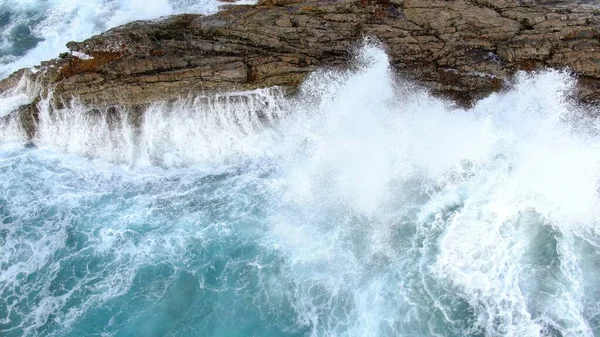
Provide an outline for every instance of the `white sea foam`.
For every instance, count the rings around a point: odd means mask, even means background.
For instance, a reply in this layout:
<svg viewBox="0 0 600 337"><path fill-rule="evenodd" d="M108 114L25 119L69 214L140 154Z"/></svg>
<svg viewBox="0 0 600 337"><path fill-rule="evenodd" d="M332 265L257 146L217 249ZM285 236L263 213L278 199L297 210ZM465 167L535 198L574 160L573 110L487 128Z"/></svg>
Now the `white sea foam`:
<svg viewBox="0 0 600 337"><path fill-rule="evenodd" d="M273 211L273 244L290 255L290 271L298 285L298 312L317 335L383 336L406 333L447 335L448 331L424 320L425 313L443 315L451 327L453 306L443 301L465 301L473 310L474 320L468 331L494 336L542 336L554 329L564 335L592 336L597 323L586 308L594 303L588 297L599 289L588 281L599 274L584 267L598 258L578 255L577 242L591 241L594 249L600 220L598 184L600 169L600 141L597 124L566 99L575 82L567 73L556 71L518 75L511 91L489 96L468 110L457 109L401 82L394 84L384 52L369 46L360 53L361 70L347 74L316 73L305 85L305 90L319 97L319 104L311 107L315 122L309 122L307 151L291 156L276 189L283 196L281 207ZM424 274L418 288L401 275L416 272ZM439 297L440 289L446 289L455 295ZM411 238L398 238L399 232L413 233ZM427 294L428 299L419 299L419 292ZM552 260L551 265L543 265L543 260ZM320 308L315 301L325 301Z"/></svg>
<svg viewBox="0 0 600 337"><path fill-rule="evenodd" d="M185 100L172 104L157 104L146 110L142 119L132 123L132 112L91 113L75 101L68 110L51 111L49 102L41 102L37 157L58 150L78 154L73 157L18 158L47 166L43 187L8 199L29 180L12 178L0 183L14 214L31 214L32 205L53 205L71 210L91 200L89 225L86 254L107 258L106 272L91 271L77 285L49 297L24 320L35 330L55 313L66 326L76 323L89 309L125 295L133 288L136 275L149 265L163 264L183 269L222 271L218 284L205 275L196 280L203 289L241 294L233 303L251 298L250 306L274 326L291 310L295 324L284 331L301 330L312 336L445 336L456 335L511 336L590 336L599 333L599 199L600 148L599 127L591 112L566 100L575 82L566 72L550 71L516 76L511 90L492 95L466 110L430 96L423 90L393 75L384 51L369 44L356 54L357 69L344 72L316 72L306 80L297 99L284 98L279 91L267 90ZM12 269L3 270L1 286L18 284L18 272L29 273L51 266L49 273L55 272L51 251L65 249L69 211L43 226L45 241L28 240L29 249L12 240L9 253L0 256ZM195 250L207 253L211 244L236 246L258 241L262 254L243 262L226 253L222 269L205 260L199 267L187 254ZM73 296L75 288L93 292L64 315L59 310ZM124 163L131 168L108 165L106 161ZM78 155L103 159L90 161ZM31 263L10 262L20 258ZM213 173L206 181L203 172Z"/></svg>

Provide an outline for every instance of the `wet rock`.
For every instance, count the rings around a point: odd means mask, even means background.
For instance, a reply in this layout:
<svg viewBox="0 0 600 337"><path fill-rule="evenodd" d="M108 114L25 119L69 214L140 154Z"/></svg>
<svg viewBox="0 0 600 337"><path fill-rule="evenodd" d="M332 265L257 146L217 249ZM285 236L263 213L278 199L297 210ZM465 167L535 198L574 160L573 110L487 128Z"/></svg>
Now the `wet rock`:
<svg viewBox="0 0 600 337"><path fill-rule="evenodd" d="M28 139L33 139L35 135L37 129L37 125L39 121L39 111L37 107L38 99L30 104L24 105L18 108L17 112L20 119L21 125Z"/></svg>
<svg viewBox="0 0 600 337"><path fill-rule="evenodd" d="M179 15L160 20L134 22L111 30L87 40L68 44L71 53L43 63L37 72L22 70L0 82L0 91L10 88L23 74L39 84L39 95L52 95L57 103L76 97L83 103L104 108L111 106L139 107L154 101L167 100L219 91L243 90L271 86L282 86L292 93L307 74L319 67L347 67L351 52L368 35L382 42L390 56L393 67L406 77L416 80L438 94L451 97L464 104L504 87L507 79L518 70L535 70L547 67L568 68L581 77L579 99L596 104L600 99L600 9L583 1L507 0L496 1L484 0L262 0L256 5L231 5L213 16ZM90 56L83 59L75 55Z"/></svg>

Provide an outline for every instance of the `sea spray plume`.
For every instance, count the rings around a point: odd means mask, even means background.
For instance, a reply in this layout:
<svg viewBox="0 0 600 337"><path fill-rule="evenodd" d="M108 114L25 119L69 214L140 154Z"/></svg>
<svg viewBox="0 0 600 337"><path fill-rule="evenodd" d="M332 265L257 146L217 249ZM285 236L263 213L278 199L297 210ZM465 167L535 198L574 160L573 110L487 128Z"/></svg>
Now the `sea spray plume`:
<svg viewBox="0 0 600 337"><path fill-rule="evenodd" d="M300 322L311 327L312 336L383 336L401 333L425 334L428 330L416 324L410 328L397 319L411 313L410 303L401 298L407 295L395 289L396 275L394 268L404 253L393 248L395 232L400 228L393 222L404 216L403 212L411 213L409 194L399 195L394 176L409 158L399 157L405 144L394 101L395 88L385 53L374 45L366 45L358 56L358 69L348 72L321 72L311 75L303 87L303 94L312 98L305 108L309 120L299 133L308 132L302 140L304 152L291 155L283 164L283 178L274 187L283 198L274 202L276 206L272 212L273 243L289 254L289 274L296 286L294 290L295 305ZM407 203L390 214L381 214L386 202L391 196ZM423 94L422 99L431 99Z"/></svg>
<svg viewBox="0 0 600 337"><path fill-rule="evenodd" d="M296 167L294 180L311 182L320 179L329 180L329 187L316 184L314 188L331 188L331 192L343 194L347 198L365 198L361 200L349 200L349 204L371 210L377 206L377 200L381 195L386 184L387 171L390 167L389 158L374 150L392 147L388 138L389 132L383 120L388 112L388 106L393 96L393 82L386 54L376 44L365 44L356 55L356 71L338 72L319 72L310 76L301 89L300 100L318 97L314 105L299 106L308 110L300 115L312 117L309 123L299 123L308 130L302 129L299 134L303 137L309 137L315 141L311 145L309 161L304 165ZM299 184L308 197L321 192L304 188L304 184ZM296 195L292 198L302 198L302 195ZM384 180L374 181L377 177ZM301 135L306 131L309 135ZM324 175L319 177L313 175Z"/></svg>
<svg viewBox="0 0 600 337"><path fill-rule="evenodd" d="M575 83L567 73L556 71L517 75L513 89L486 98L468 110L457 109L422 92L403 93L394 84L383 50L367 46L361 55L372 61L351 72L323 72L312 75L302 87L311 98L305 110L310 118L300 154L292 154L284 161L280 179L273 186L277 199L271 212L272 244L288 254L287 275L293 280L295 304L299 322L310 327L312 336L346 336L441 335L529 336L556 335L590 336L596 332L598 310L593 299L598 292L596 267L588 267L598 262L596 254L581 256L581 252L597 249L597 230L600 220L598 186L600 167L600 139L571 126L569 118L577 108L567 98Z"/></svg>

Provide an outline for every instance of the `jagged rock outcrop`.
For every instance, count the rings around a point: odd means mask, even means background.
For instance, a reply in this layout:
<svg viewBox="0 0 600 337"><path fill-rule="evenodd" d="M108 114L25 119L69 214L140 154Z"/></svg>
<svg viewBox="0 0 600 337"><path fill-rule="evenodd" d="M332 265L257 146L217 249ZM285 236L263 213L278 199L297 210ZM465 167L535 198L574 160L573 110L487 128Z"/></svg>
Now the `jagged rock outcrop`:
<svg viewBox="0 0 600 337"><path fill-rule="evenodd" d="M429 88L435 93L451 97L465 104L492 91L501 89L516 70L532 70L545 67L568 68L578 75L580 82L579 98L587 102L600 102L600 8L582 1L455 0L262 0L255 6L231 5L213 16L179 15L159 20L130 23L84 41L68 43L70 53L42 64L36 72L22 70L0 82L0 92L12 86L24 75L39 85L42 96L50 92L58 102L77 97L85 104L103 107L112 105L139 106L158 100L171 100L190 95L223 90L235 90L274 86L282 86L293 90L309 73L319 67L346 67L352 51L367 35L382 41L396 70Z"/></svg>

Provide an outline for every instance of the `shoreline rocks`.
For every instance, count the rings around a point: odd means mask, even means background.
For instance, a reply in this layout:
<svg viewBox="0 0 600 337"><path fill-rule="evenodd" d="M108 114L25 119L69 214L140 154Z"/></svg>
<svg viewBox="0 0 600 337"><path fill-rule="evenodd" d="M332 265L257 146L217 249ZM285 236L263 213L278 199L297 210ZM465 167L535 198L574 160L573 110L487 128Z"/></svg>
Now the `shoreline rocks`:
<svg viewBox="0 0 600 337"><path fill-rule="evenodd" d="M0 93L14 87L24 75L35 86L33 96L51 97L58 107L76 98L85 105L103 108L111 106L139 107L158 101L168 101L192 95L278 86L293 92L309 73L320 67L346 68L351 57L351 51L368 36L380 41L388 53L393 67L402 75L423 85L435 94L451 98L459 104L466 105L494 91L501 90L516 71L542 69L546 67L570 69L579 79L578 100L595 104L600 102L600 8L584 1L514 0L285 0L262 0L256 5L226 5L223 11L210 16L184 14L151 21L132 22L81 42L71 42L67 45L71 52L41 64L36 71L22 70L0 81Z"/></svg>

